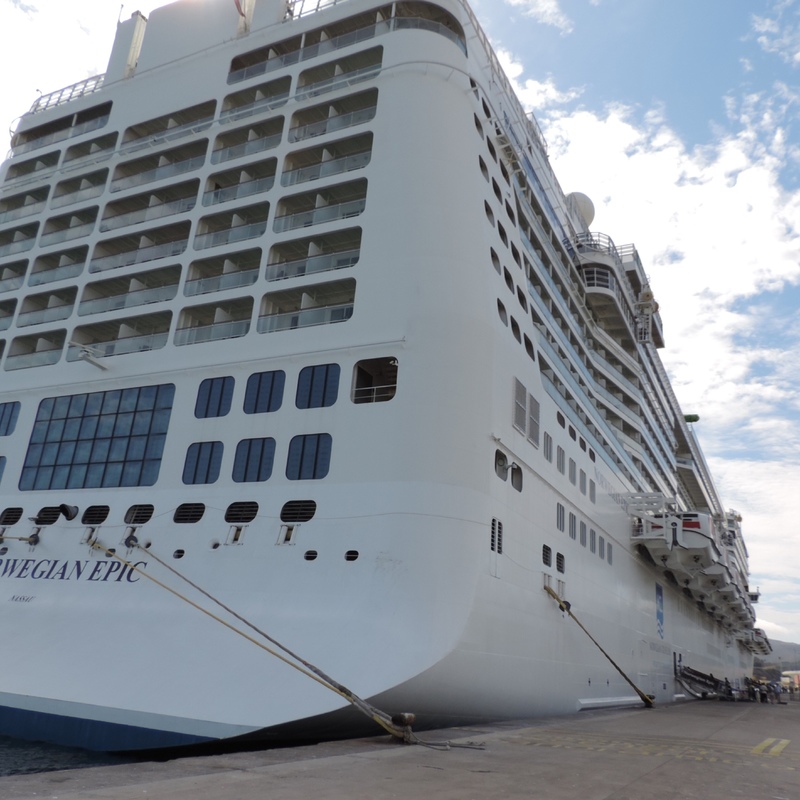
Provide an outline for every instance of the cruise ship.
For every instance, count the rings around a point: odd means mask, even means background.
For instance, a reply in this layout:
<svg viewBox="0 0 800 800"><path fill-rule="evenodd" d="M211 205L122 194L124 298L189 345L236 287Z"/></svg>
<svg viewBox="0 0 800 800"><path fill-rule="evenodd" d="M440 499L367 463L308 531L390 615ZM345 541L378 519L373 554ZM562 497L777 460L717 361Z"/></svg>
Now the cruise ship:
<svg viewBox="0 0 800 800"><path fill-rule="evenodd" d="M40 97L18 121L0 184L0 734L109 751L148 750L218 742L343 736L370 731L414 729L685 698L684 668L743 687L755 655L771 648L756 623L740 516L724 505L658 354L665 341L655 293L636 249L592 228L593 205L580 191L565 194L553 172L540 128L515 95L475 14L463 0L181 0L120 21L105 73Z"/></svg>

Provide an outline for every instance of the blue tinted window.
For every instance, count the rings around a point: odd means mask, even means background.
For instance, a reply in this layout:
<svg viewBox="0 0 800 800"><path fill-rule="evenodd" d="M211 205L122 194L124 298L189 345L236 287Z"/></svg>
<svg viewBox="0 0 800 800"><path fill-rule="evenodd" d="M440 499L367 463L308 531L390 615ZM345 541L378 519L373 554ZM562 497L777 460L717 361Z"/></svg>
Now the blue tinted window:
<svg viewBox="0 0 800 800"><path fill-rule="evenodd" d="M138 486L152 486L158 477L174 395L174 385L163 385L49 398L40 403L27 451L19 485L20 490Z"/></svg>
<svg viewBox="0 0 800 800"><path fill-rule="evenodd" d="M199 388L195 408L195 418L201 418L219 417L227 415L230 410L234 384L234 379L229 376L217 378L207 379L202 381Z"/></svg>
<svg viewBox="0 0 800 800"><path fill-rule="evenodd" d="M1 456L0 457L0 481L1 483L6 463L6 458Z"/></svg>
<svg viewBox="0 0 800 800"><path fill-rule="evenodd" d="M15 428L20 408L20 402L0 403L0 436L6 436L12 434Z"/></svg>
<svg viewBox="0 0 800 800"><path fill-rule="evenodd" d="M213 483L218 479L223 452L223 443L218 441L192 443L188 449L182 477L184 484L206 484Z"/></svg>
<svg viewBox="0 0 800 800"><path fill-rule="evenodd" d="M330 463L332 444L332 437L327 433L295 436L290 443L286 472L286 477L291 480L314 479L322 479L328 474Z"/></svg>
<svg viewBox="0 0 800 800"><path fill-rule="evenodd" d="M275 449L275 440L271 438L242 439L237 446L232 475L234 482L259 482L268 480L272 472Z"/></svg>
<svg viewBox="0 0 800 800"><path fill-rule="evenodd" d="M244 404L244 413L251 414L276 411L281 407L286 374L282 371L272 371L253 374L248 379Z"/></svg>
<svg viewBox="0 0 800 800"><path fill-rule="evenodd" d="M340 367L336 364L327 364L304 368L301 372L298 381L296 400L296 406L302 409L332 406L336 401L339 383Z"/></svg>

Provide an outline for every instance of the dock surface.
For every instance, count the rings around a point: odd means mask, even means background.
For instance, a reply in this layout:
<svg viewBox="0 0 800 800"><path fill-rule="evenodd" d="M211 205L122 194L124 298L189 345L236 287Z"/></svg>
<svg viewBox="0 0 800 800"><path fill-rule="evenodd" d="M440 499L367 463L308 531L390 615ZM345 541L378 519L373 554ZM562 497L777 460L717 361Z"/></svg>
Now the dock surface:
<svg viewBox="0 0 800 800"><path fill-rule="evenodd" d="M481 749L454 747L448 750L395 743L387 735L298 747L90 768L0 778L0 800L56 798L66 800L157 798L164 800L370 800L377 798L424 798L431 800L542 798L549 800L670 800L693 798L700 800L796 800L800 795L800 702L773 704L741 702L693 701L663 707L582 712L573 716L499 723L418 733L420 740L433 743L448 741L455 745L482 745Z"/></svg>

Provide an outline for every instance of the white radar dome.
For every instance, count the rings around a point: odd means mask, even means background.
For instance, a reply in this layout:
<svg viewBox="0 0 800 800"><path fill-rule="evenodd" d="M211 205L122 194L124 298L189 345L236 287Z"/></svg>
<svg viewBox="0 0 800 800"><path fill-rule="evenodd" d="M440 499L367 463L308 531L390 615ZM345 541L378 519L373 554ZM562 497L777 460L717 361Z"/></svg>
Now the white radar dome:
<svg viewBox="0 0 800 800"><path fill-rule="evenodd" d="M568 195L567 200L569 201L580 216L587 228L590 227L595 215L595 211L594 204L588 196L580 192L573 192Z"/></svg>

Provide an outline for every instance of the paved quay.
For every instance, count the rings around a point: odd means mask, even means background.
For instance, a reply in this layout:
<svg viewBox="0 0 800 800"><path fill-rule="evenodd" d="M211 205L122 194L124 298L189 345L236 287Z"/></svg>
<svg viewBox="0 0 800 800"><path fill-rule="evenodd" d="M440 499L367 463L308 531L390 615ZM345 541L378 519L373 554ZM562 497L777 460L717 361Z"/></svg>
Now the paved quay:
<svg viewBox="0 0 800 800"><path fill-rule="evenodd" d="M0 800L56 798L61 800L157 798L161 800L371 800L378 798L425 798L429 800L469 800L473 798L546 798L550 800L723 800L740 797L750 800L796 800L800 795L800 701L781 705L700 701L656 708L584 712L568 717L508 722L420 733L418 737L428 742L481 743L484 749L453 748L447 751L395 743L386 736L279 749L7 777L0 779Z"/></svg>

